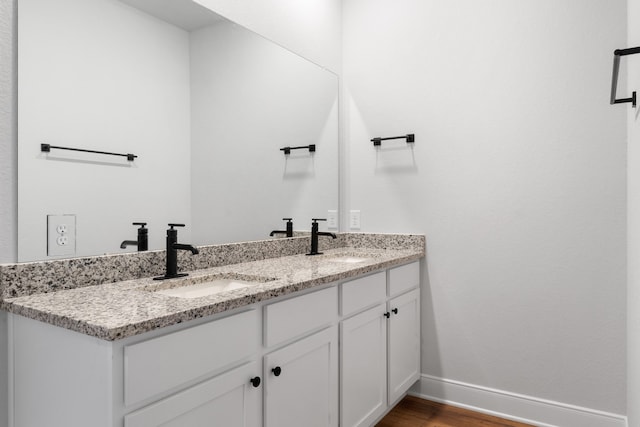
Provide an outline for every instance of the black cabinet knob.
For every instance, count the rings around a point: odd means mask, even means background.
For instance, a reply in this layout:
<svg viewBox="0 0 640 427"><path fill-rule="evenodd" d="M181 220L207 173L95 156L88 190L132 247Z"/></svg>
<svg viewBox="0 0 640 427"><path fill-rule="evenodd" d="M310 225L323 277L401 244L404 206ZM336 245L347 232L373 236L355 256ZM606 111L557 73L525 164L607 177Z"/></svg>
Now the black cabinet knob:
<svg viewBox="0 0 640 427"><path fill-rule="evenodd" d="M395 314L398 314L398 310L399 309L395 308L393 310L392 308L392 312Z"/></svg>
<svg viewBox="0 0 640 427"><path fill-rule="evenodd" d="M282 370L281 371L281 367L278 366L272 369L273 374L276 376L276 377L280 375Z"/></svg>
<svg viewBox="0 0 640 427"><path fill-rule="evenodd" d="M384 313L384 316L388 319L390 317L390 313L389 312L385 312L387 313Z"/></svg>
<svg viewBox="0 0 640 427"><path fill-rule="evenodd" d="M250 380L250 383L254 386L252 387L258 388L261 383L261 379L258 375Z"/></svg>

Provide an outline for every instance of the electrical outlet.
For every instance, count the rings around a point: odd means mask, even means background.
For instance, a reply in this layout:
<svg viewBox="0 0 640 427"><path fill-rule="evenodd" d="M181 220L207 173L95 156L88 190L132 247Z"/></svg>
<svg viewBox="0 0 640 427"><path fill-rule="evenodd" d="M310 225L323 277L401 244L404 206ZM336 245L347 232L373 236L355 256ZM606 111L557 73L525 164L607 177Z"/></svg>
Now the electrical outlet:
<svg viewBox="0 0 640 427"><path fill-rule="evenodd" d="M328 210L327 221L327 225L328 229L333 230L337 230L338 228L338 217L337 210Z"/></svg>
<svg viewBox="0 0 640 427"><path fill-rule="evenodd" d="M351 230L359 230L361 227L361 215L360 217L361 211L359 210L352 210L350 211L349 222L349 226Z"/></svg>
<svg viewBox="0 0 640 427"><path fill-rule="evenodd" d="M75 235L76 225L76 215L47 215L47 255L51 257L76 255L76 239Z"/></svg>

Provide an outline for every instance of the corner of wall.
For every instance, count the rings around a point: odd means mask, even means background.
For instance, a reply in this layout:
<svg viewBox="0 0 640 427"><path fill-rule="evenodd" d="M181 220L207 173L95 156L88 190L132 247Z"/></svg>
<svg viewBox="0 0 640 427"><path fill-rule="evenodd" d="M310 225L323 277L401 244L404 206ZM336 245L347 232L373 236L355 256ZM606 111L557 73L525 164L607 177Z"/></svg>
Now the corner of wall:
<svg viewBox="0 0 640 427"><path fill-rule="evenodd" d="M17 84L17 45L16 29L17 7L16 0L0 0L0 233L3 237L0 241L0 262L15 262L17 258Z"/></svg>
<svg viewBox="0 0 640 427"><path fill-rule="evenodd" d="M0 0L0 233L3 237L0 241L0 262L15 262L17 258L17 84L17 39L16 34L17 0ZM0 311L0 427L8 427L8 357L7 316L4 311Z"/></svg>

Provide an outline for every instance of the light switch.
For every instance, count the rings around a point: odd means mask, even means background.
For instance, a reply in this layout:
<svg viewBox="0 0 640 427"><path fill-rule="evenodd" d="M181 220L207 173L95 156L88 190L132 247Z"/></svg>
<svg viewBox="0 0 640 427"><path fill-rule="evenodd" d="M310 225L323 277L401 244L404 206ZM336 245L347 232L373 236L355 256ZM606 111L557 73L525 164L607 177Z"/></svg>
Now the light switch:
<svg viewBox="0 0 640 427"><path fill-rule="evenodd" d="M338 228L338 217L337 210L328 210L327 221L327 225L328 229L335 230L339 229Z"/></svg>

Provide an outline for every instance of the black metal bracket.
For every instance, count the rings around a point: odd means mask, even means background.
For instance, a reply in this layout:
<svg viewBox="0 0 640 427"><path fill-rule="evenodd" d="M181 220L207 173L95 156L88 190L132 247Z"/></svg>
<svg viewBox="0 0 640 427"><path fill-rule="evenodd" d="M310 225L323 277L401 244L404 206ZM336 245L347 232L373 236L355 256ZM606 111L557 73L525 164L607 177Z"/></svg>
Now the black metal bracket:
<svg viewBox="0 0 640 427"><path fill-rule="evenodd" d="M287 147L280 148L280 151L284 151L284 155L289 155L291 152L291 150L304 149L308 149L309 152L315 152L316 150L316 145L314 144L310 144L312 145L303 146L291 147L287 146Z"/></svg>
<svg viewBox="0 0 640 427"><path fill-rule="evenodd" d="M42 143L41 146L41 152L49 152L53 149L57 149L73 151L92 153L116 156L126 157L128 161L132 161L139 156L132 154L128 153L126 154L116 153L101 151L82 149L65 147L57 146Z"/></svg>
<svg viewBox="0 0 640 427"><path fill-rule="evenodd" d="M614 57L612 78L612 82L610 103L611 105L625 103L631 103L633 108L636 108L637 104L637 98L636 91L632 91L632 96L628 98L617 99L617 94L616 96L619 70L620 57L640 53L640 47L633 47L635 48L621 49L616 49L614 52Z"/></svg>
<svg viewBox="0 0 640 427"><path fill-rule="evenodd" d="M393 137L389 137L381 138L383 137L378 137L371 139L371 143L372 141L374 146L381 146L381 142L387 140L402 139L406 139L406 143L414 143L415 141L415 135L413 134L408 134L406 135Z"/></svg>

